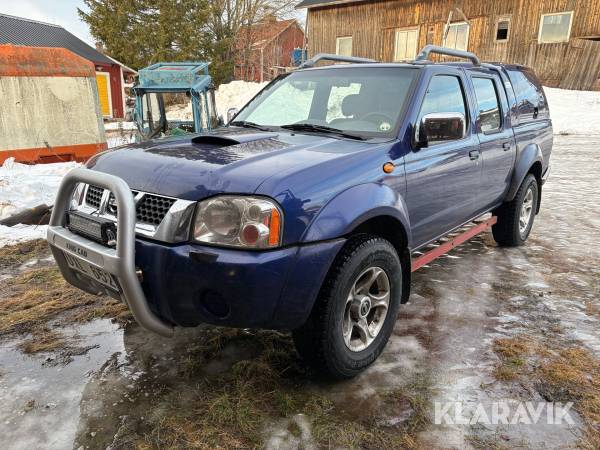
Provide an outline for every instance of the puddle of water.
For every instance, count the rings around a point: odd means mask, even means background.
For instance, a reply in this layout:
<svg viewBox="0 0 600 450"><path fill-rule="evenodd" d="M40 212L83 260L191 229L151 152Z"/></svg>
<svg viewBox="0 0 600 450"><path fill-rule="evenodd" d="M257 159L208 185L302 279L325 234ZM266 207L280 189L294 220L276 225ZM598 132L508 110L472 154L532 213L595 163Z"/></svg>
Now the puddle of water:
<svg viewBox="0 0 600 450"><path fill-rule="evenodd" d="M16 349L17 341L4 342L0 348L0 404L4 405L0 412L0 432L3 444L12 449L53 448L68 448L73 445L79 420L79 406L83 391L89 380L90 373L99 369L111 355L123 353L123 345L122 332L108 320L98 320L79 327L63 329L67 336L79 336L78 342L82 345L99 345L89 351L85 356L75 357L71 363L65 366L47 367L43 366L44 356L39 355L31 356L23 354Z"/></svg>

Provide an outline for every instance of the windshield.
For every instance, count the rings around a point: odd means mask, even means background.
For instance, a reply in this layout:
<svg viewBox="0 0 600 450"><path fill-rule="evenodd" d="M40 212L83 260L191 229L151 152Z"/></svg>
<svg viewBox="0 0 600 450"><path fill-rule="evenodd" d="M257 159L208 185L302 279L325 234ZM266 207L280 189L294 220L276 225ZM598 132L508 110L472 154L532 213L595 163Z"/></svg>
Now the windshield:
<svg viewBox="0 0 600 450"><path fill-rule="evenodd" d="M405 67L353 67L344 69L336 68L293 72L268 86L235 117L233 125L246 123L267 128L295 125L297 130L305 130L310 127L297 127L298 123L331 128L344 132L371 137L391 137L397 129L398 121L406 103L412 82L416 76L417 70Z"/></svg>

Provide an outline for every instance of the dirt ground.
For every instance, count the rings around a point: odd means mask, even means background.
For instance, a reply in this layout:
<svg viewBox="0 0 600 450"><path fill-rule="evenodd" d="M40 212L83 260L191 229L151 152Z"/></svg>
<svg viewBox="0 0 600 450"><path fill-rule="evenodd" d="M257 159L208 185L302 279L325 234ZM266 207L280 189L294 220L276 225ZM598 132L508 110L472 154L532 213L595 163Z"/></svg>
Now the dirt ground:
<svg viewBox="0 0 600 450"><path fill-rule="evenodd" d="M433 448L481 449L600 448L600 175L599 138L557 136L550 180L545 186L542 207L527 245L516 249L498 249L490 235L480 236L415 274L411 301L402 308L393 336L382 356L370 369L354 380L335 383L318 378L301 364L287 335L273 332L207 328L179 330L171 340L149 334L133 324L123 306L113 300L84 295L68 287L59 276L45 244L41 241L0 249L0 425L1 447L13 449L56 448L262 448L273 449L366 448L370 449ZM460 402L467 411L499 402L573 402L570 424L435 424L435 402Z"/></svg>

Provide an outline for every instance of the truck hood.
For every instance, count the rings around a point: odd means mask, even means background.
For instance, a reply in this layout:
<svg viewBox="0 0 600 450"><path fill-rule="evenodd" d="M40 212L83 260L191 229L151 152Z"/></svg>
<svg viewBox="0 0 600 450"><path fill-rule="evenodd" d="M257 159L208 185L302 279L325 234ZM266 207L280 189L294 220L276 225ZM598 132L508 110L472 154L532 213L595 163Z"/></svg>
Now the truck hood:
<svg viewBox="0 0 600 450"><path fill-rule="evenodd" d="M87 168L118 176L125 180L132 189L195 201L219 193L255 193L267 179L280 178L288 174L301 171L313 166L352 156L377 146L373 142L354 141L337 139L326 136L281 132L262 132L245 129L223 128L210 134L163 139L122 147L99 154L88 161ZM260 192L266 195L276 195L270 192ZM273 187L278 183L270 183Z"/></svg>

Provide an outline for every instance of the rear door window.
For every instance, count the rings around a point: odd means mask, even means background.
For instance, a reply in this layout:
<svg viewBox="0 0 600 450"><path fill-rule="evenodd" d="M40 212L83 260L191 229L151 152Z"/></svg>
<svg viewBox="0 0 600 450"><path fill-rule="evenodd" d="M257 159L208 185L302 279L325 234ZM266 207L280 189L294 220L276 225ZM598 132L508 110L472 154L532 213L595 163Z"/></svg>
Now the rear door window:
<svg viewBox="0 0 600 450"><path fill-rule="evenodd" d="M537 119L544 119L548 117L548 109L546 99L540 84L534 74L527 70L508 70L508 74L514 89L517 101L517 107L519 118L519 123L525 123L533 121Z"/></svg>
<svg viewBox="0 0 600 450"><path fill-rule="evenodd" d="M499 131L502 127L501 118L501 113L497 90L493 79L489 78L472 78L479 111L478 112L479 122L482 133L491 133Z"/></svg>

